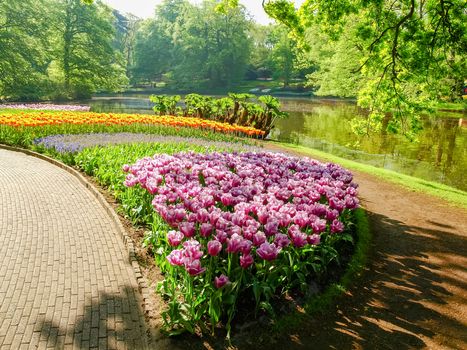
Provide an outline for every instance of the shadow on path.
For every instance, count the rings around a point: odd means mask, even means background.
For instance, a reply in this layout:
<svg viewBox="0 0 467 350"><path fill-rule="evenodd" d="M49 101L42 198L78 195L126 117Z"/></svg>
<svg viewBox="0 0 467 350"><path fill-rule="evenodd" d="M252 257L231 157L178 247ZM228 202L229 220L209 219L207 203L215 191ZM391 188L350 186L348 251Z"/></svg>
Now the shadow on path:
<svg viewBox="0 0 467 350"><path fill-rule="evenodd" d="M47 347L53 347L57 349L62 349L69 346L75 349L88 349L92 348L107 349L145 349L149 346L144 321L144 316L138 308L134 307L133 292L132 287L122 287L118 296L105 293L100 293L98 298L87 301L84 311L71 309L70 313L81 312L73 324L57 324L47 318L39 319L36 326L40 331L40 342L47 342Z"/></svg>

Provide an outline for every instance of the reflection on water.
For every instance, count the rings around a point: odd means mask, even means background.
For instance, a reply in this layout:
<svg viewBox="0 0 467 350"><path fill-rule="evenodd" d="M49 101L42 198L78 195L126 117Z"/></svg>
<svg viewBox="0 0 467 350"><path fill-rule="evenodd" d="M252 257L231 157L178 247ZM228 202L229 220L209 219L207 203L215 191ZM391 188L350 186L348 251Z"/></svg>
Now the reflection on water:
<svg viewBox="0 0 467 350"><path fill-rule="evenodd" d="M91 106L91 111L98 112L128 113L133 113L152 114L154 113L152 109L153 103L149 101L149 97L146 95L133 97L131 96L119 97L121 96L105 97L98 97L91 100L81 102Z"/></svg>
<svg viewBox="0 0 467 350"><path fill-rule="evenodd" d="M360 137L351 132L349 121L355 116L364 116L363 112L353 104L339 101L294 99L283 99L282 103L285 109L291 112L288 120L280 120L271 135L272 139L300 144L330 153L341 157L376 166L381 167L428 180L444 183L463 190L467 190L467 182L463 176L467 167L467 129L459 121L463 114L449 114L425 117L423 121L423 130L418 136L418 142L412 143L400 136L383 133ZM91 110L97 112L146 113L153 114L147 95L126 95L123 96L102 97L83 102L91 105Z"/></svg>

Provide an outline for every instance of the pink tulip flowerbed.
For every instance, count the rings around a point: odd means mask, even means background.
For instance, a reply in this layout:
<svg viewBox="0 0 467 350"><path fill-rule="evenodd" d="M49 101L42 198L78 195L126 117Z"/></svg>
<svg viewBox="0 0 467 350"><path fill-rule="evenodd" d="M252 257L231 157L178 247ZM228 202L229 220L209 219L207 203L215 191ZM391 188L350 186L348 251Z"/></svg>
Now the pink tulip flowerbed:
<svg viewBox="0 0 467 350"><path fill-rule="evenodd" d="M341 242L352 243L352 211L358 207L357 190L351 173L335 164L326 164L306 158L299 158L273 153L262 152L258 153L179 153L172 156L158 155L141 159L133 165L125 165L123 170L128 173L125 182L126 187L141 186L151 195L153 208L158 214L148 239L165 277L158 290L168 299L168 306L163 315L166 329L175 334L184 331L206 330L224 324L229 337L232 321L241 299L242 305L250 301L253 309L273 312L272 301L290 290L307 290L310 281L320 281L329 269L339 264Z"/></svg>

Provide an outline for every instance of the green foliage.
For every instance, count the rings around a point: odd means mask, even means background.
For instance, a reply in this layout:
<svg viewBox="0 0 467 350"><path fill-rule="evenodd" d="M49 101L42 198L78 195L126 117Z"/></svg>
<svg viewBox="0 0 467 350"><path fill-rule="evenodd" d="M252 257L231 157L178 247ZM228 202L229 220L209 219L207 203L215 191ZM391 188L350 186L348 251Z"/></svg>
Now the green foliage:
<svg viewBox="0 0 467 350"><path fill-rule="evenodd" d="M288 28L293 28L295 33L302 36L304 30L301 24L301 21L295 10L293 2L285 0L275 0L273 1L267 1L263 2L263 6L266 13L271 17L285 24Z"/></svg>
<svg viewBox="0 0 467 350"><path fill-rule="evenodd" d="M64 85L65 91L73 97L83 98L88 97L98 89L115 90L127 83L122 57L116 53L112 45L115 34L113 24L114 18L109 8L99 3L89 6L82 4L80 0L63 0L60 16L60 25L63 31L63 50L60 54L59 60L63 70Z"/></svg>
<svg viewBox="0 0 467 350"><path fill-rule="evenodd" d="M273 331L281 334L285 334L295 328L297 324L300 324L305 317L313 316L315 314L328 312L330 308L336 304L338 300L350 287L356 283L364 271L368 261L368 256L372 235L369 226L368 219L365 210L360 208L354 211L355 246L355 250L343 276L337 281L328 286L321 294L314 295L305 302L305 314L301 313L294 313L280 317L273 326Z"/></svg>
<svg viewBox="0 0 467 350"><path fill-rule="evenodd" d="M142 80L164 80L179 88L190 89L201 86L210 87L230 86L234 83L242 79L246 69L250 48L248 37L249 22L242 6L235 6L237 1L226 1L219 3L209 0L204 1L199 5L193 5L187 1L181 0L165 0L157 9L155 18L146 21L137 32L135 47L135 63L133 70L135 81Z"/></svg>
<svg viewBox="0 0 467 350"><path fill-rule="evenodd" d="M273 73L273 78L282 81L285 88L289 85L293 77L296 76L297 71L296 67L297 55L297 41L291 37L286 27L279 26L274 28L271 32L269 41L273 47L269 58L271 70Z"/></svg>
<svg viewBox="0 0 467 350"><path fill-rule="evenodd" d="M170 96L164 95L151 95L149 100L155 104L153 110L160 115L176 115L178 110L177 105L181 98L179 95Z"/></svg>
<svg viewBox="0 0 467 350"><path fill-rule="evenodd" d="M54 14L43 10L46 6L46 0L40 0L36 1L30 0L21 1L15 0L9 1L0 1L0 50L1 54L0 61L0 99L12 99L33 100L39 98L42 92L50 89L47 73L51 57L50 52L46 49L52 44L51 35L53 30L51 18ZM36 16L39 12L43 16Z"/></svg>
<svg viewBox="0 0 467 350"><path fill-rule="evenodd" d="M447 1L441 0L418 1L412 0L335 1L307 0L296 13L288 0L268 1L266 7L273 17L281 21L297 33L306 34L301 36L302 43L313 50L310 56L321 70L310 76L310 84L320 87L319 93L348 96L344 87L349 86L356 91L359 105L370 110L368 127L382 128L381 114L389 114L392 118L385 126L388 131L401 133L412 139L419 128L418 117L422 109L440 100L451 101L460 99L462 84L467 74L467 64L464 58L467 52L467 25L464 0ZM331 44L323 44L323 40L332 40Z"/></svg>
<svg viewBox="0 0 467 350"><path fill-rule="evenodd" d="M337 40L331 40L330 35L322 30L317 25L306 29L305 38L310 50L301 57L302 60L313 62L315 66L315 71L307 75L307 85L313 87L316 95L325 96L356 97L363 83L363 78L359 69L363 56L362 52L358 48L358 43L356 39L356 32L358 25L358 20L351 16L346 27L346 31L341 34Z"/></svg>
<svg viewBox="0 0 467 350"><path fill-rule="evenodd" d="M237 0L206 0L195 5L187 0L167 0L157 7L154 18L143 21L131 15L124 15L98 1L68 0L13 0L0 2L0 48L2 55L0 62L0 100L34 100L86 98L99 91L119 91L130 81L136 84L164 84L173 90L211 90L238 86L248 73L248 80L260 77L274 77L281 80L287 86L291 79L304 76L294 66L296 41L288 38L285 29L280 30L284 35L278 37L274 26L255 26L245 9Z"/></svg>
<svg viewBox="0 0 467 350"><path fill-rule="evenodd" d="M122 58L113 48L114 33L114 16L108 7L99 2L92 5L86 5L79 0L23 0L0 1L0 50L2 54L0 61L0 99L23 100L34 100L54 98L87 97L98 89L116 90L127 83Z"/></svg>
<svg viewBox="0 0 467 350"><path fill-rule="evenodd" d="M193 93L185 96L184 100L185 108L183 114L186 116L194 116L205 119L209 119L213 117L215 106L219 107L226 106L225 101L217 103L216 104L214 99L210 97Z"/></svg>
<svg viewBox="0 0 467 350"><path fill-rule="evenodd" d="M216 6L215 10L225 15L227 15L229 11L234 10L237 6L238 8L239 1L237 0L221 0L217 6Z"/></svg>

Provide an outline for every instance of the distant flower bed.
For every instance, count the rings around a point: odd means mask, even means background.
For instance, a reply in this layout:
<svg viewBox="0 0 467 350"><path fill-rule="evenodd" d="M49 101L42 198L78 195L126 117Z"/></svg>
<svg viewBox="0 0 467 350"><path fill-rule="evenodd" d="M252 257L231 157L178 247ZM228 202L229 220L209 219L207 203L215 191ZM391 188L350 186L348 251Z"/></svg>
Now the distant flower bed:
<svg viewBox="0 0 467 350"><path fill-rule="evenodd" d="M4 113L0 114L0 125L4 125L16 127L34 127L56 125L105 125L109 126L118 125L122 126L138 124L143 125L159 125L173 127L183 127L235 134L239 133L250 136L258 136L264 133L256 128L233 125L204 119L188 117L164 116L145 115L135 114L119 114L65 111L60 113L56 112L45 112L31 111L22 113Z"/></svg>
<svg viewBox="0 0 467 350"><path fill-rule="evenodd" d="M0 109L23 109L40 110L44 110L67 111L89 111L91 107L90 106L76 105L68 105L46 104L47 103L39 104L31 104L0 104Z"/></svg>
<svg viewBox="0 0 467 350"><path fill-rule="evenodd" d="M357 191L350 172L334 164L324 164L314 160L302 159L271 153L246 153L240 154L218 153L204 154L180 153L173 156L159 155L142 159L132 165L125 165L123 170L128 173L124 184L129 187L139 185L153 196L153 207L163 220L155 225L147 239L153 246L159 264L167 275L159 290L170 300L165 316L166 327L177 332L183 330L194 331L195 324L201 325L207 320L214 326L223 318L229 332L239 296L256 301L256 308L271 309L270 300L278 292L307 286L307 281L321 276L332 261L340 257L334 246L342 240L352 241L349 231L352 217L351 211L358 207Z"/></svg>
<svg viewBox="0 0 467 350"><path fill-rule="evenodd" d="M229 142L204 140L192 137L187 137L169 136L139 133L91 133L88 134L53 135L41 138L35 139L33 143L38 146L44 147L47 149L52 149L60 153L76 153L88 147L135 143L184 143L192 145L207 146L213 147L217 149L228 149L234 151L257 151L261 149L258 147Z"/></svg>

